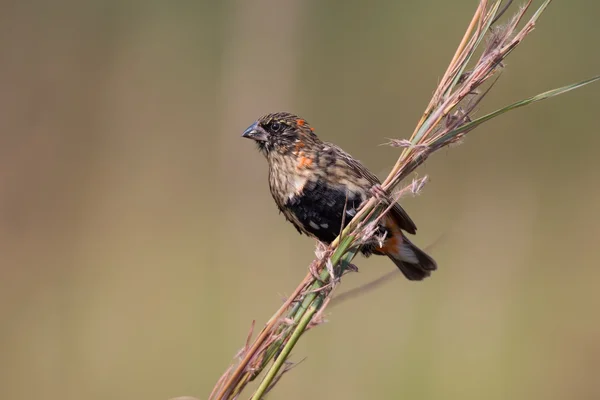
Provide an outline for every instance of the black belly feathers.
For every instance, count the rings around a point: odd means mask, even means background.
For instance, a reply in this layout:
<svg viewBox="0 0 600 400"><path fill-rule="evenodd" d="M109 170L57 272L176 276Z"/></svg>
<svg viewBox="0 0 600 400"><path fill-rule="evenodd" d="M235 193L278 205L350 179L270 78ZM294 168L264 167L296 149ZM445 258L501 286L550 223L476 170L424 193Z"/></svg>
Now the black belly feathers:
<svg viewBox="0 0 600 400"><path fill-rule="evenodd" d="M340 188L335 188L330 185L326 184L321 180L307 182L303 189L301 194L295 196L289 199L286 205L288 209L296 218L301 225L298 230L313 236L325 243L330 243L338 236L342 229L342 222L346 226L355 214L357 209L364 200L360 194L351 192L347 193ZM345 208L347 213L344 218L342 216Z"/></svg>

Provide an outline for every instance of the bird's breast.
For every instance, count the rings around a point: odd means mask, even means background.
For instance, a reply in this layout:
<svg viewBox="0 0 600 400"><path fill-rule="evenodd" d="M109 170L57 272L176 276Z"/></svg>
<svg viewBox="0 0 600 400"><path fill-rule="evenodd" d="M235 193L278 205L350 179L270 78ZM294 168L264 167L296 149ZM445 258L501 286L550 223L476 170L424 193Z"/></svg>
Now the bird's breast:
<svg viewBox="0 0 600 400"><path fill-rule="evenodd" d="M269 183L272 194L277 204L281 206L290 198L301 193L306 183L309 178L308 174L296 171L294 164L295 164L295 160L285 157L269 163Z"/></svg>
<svg viewBox="0 0 600 400"><path fill-rule="evenodd" d="M335 186L322 179L309 180L305 181L302 191L288 198L284 206L286 216L303 232L318 239L323 242L328 243L334 240L345 226L349 223L356 213L357 209L364 199L363 193L348 191L342 186Z"/></svg>

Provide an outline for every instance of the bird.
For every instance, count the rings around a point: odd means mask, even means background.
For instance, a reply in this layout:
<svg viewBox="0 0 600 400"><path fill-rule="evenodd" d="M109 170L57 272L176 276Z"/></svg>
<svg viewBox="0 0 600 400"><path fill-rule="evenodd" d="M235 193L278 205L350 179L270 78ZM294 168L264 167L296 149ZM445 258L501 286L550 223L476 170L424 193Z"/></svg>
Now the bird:
<svg viewBox="0 0 600 400"><path fill-rule="evenodd" d="M336 145L323 141L316 135L315 130L305 119L287 112L278 112L261 116L243 132L242 137L255 141L259 151L266 158L268 165L268 181L271 194L280 212L300 233L312 237L325 244L330 244L352 219L365 201L382 190L379 179L359 161ZM394 201L393 207L380 221L376 229L382 240L375 245L362 245L361 252L367 257L372 254L388 256L409 281L421 281L438 268L434 259L412 243L404 233L415 234L417 229L415 224L403 208Z"/></svg>

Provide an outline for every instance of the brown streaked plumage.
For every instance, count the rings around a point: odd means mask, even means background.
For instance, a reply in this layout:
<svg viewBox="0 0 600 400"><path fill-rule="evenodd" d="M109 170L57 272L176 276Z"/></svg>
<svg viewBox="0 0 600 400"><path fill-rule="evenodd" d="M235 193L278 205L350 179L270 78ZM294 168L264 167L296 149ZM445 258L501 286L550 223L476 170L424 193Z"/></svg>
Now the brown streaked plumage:
<svg viewBox="0 0 600 400"><path fill-rule="evenodd" d="M358 161L335 145L320 140L306 120L292 114L283 112L262 116L244 132L243 136L256 142L261 153L266 157L269 167L269 184L271 193L279 209L298 231L328 244L340 233L342 223L347 224L354 216L358 208L370 195L371 189L380 183L379 179ZM407 239L403 231L415 235L417 227L400 205L396 204L382 220L379 229L385 238L381 247L364 246L362 252L367 256L371 254L387 255L409 280L422 280L437 268L435 261Z"/></svg>

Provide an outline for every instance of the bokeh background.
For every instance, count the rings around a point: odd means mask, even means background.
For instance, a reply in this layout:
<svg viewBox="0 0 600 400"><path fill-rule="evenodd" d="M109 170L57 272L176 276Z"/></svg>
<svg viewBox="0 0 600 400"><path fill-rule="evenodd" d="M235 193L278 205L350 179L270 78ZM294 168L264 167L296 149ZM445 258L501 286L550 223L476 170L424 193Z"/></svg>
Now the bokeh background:
<svg viewBox="0 0 600 400"><path fill-rule="evenodd" d="M251 142L240 138L242 130L261 114L288 109L305 117L323 138L338 143L383 177L398 157L398 150L381 145L387 138L409 136L454 51L475 8L476 1L447 2L258 0L173 2L116 0L78 1L2 1L0 25L0 399L166 399L187 394L204 399L242 345L253 318L260 327L305 274L315 243L299 234L279 216L268 192L266 164ZM463 145L436 153L417 173L432 177L421 196L402 200L420 229L415 242L430 249L441 269L420 285L394 278L374 291L334 306L328 312L329 323L307 334L292 356L297 361L307 357L271 394L277 399L600 399L599 237L600 231L599 85L594 85L504 116L471 133ZM554 1L531 36L508 60L507 68L480 112L600 73L600 3L589 0ZM360 273L347 276L341 291L362 285L394 269L385 258L358 259Z"/></svg>

